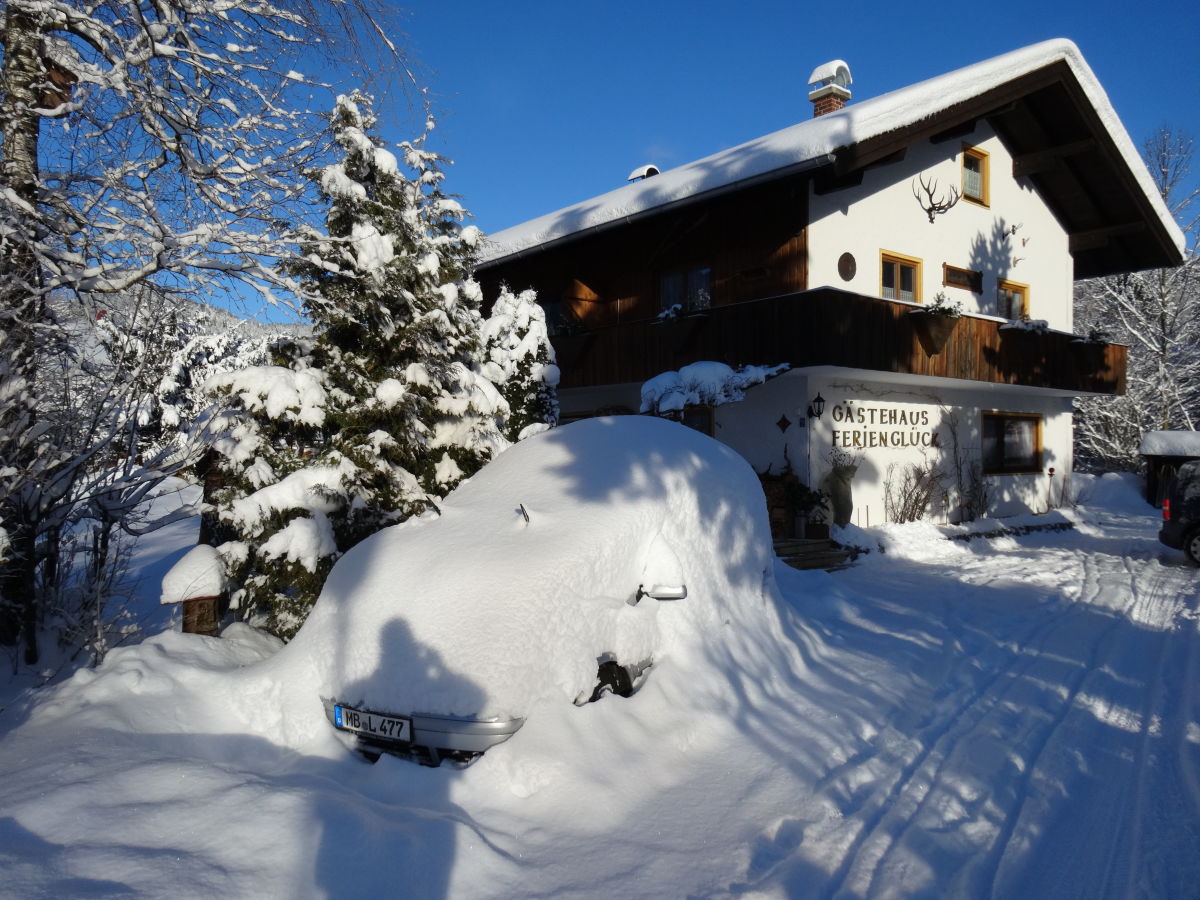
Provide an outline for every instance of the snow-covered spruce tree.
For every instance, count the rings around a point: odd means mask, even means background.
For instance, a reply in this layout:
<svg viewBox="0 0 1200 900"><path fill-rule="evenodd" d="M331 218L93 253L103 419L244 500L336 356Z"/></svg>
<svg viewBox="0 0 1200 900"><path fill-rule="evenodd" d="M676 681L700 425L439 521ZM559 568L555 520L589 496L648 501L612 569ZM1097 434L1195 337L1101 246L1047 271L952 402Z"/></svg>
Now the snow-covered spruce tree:
<svg viewBox="0 0 1200 900"><path fill-rule="evenodd" d="M40 406L55 370L38 362L45 349L61 341L50 298L88 299L123 292L148 279L201 294L236 280L255 285L272 300L286 286L268 262L286 247L276 222L296 219L295 204L305 195L293 173L321 152L310 113L287 97L310 86L289 66L298 53L355 46L355 34L384 34L377 27L355 28L365 16L373 27L388 10L382 0L223 0L106 0L0 0L0 155L0 526L9 548L0 565L0 643L11 644L24 634L26 661L35 662L39 569L52 563L39 548L40 537L77 503L80 479L128 435L122 415L105 403L67 448L54 443L61 430L45 427ZM163 468L145 467L142 472L161 478Z"/></svg>
<svg viewBox="0 0 1200 900"><path fill-rule="evenodd" d="M1076 329L1129 346L1126 395L1112 398L1085 398L1076 401L1076 451L1081 465L1096 470L1113 469L1136 470L1140 463L1138 447L1145 431L1175 429L1194 430L1200 422L1200 255L1197 248L1197 217L1191 205L1200 191L1186 189L1193 152L1193 139L1164 127L1147 141L1142 151L1160 192L1185 233L1188 244L1183 264L1173 269L1156 269L1088 280L1077 284L1075 301Z"/></svg>
<svg viewBox="0 0 1200 900"><path fill-rule="evenodd" d="M319 590L337 549L329 516L344 506L343 473L335 467L315 464L314 451L324 442L328 400L323 370L311 368L311 344L296 342L276 348L275 365L253 366L220 374L209 380L208 389L222 399L230 411L223 416L225 434L215 443L226 483L214 499L224 541L219 548L236 591L233 599L242 612L279 632L288 632Z"/></svg>
<svg viewBox="0 0 1200 900"><path fill-rule="evenodd" d="M544 312L533 289L514 294L504 285L484 326L485 348L483 374L499 388L509 410L504 420L504 435L513 442L558 424L559 408L556 389L560 378L554 351L549 339Z"/></svg>
<svg viewBox="0 0 1200 900"><path fill-rule="evenodd" d="M231 322L232 316L213 317L209 315L201 319L186 341L166 359L164 374L144 402L147 416L157 423L160 443L151 445L153 451L158 452L173 444L186 447L193 439L190 430L203 425L213 406L213 397L204 387L218 375L243 369L270 365L274 348L301 340L309 330L306 326L271 326L249 321Z"/></svg>
<svg viewBox="0 0 1200 900"><path fill-rule="evenodd" d="M406 178L395 155L377 144L369 99L358 94L338 98L332 128L344 157L314 174L329 205L325 230L302 230L302 259L284 265L288 274L298 280L316 333L310 352L294 355L287 365L218 377L214 387L240 403L243 413L222 445L228 482L218 501L218 515L237 537L219 548L230 565L242 613L286 639L303 623L335 558L382 527L436 508L436 501L506 444L494 421L504 403L493 386L473 369L480 350L479 288L467 278L477 229L462 226L462 206L442 193L439 158L424 148L424 138L401 146L410 176Z"/></svg>

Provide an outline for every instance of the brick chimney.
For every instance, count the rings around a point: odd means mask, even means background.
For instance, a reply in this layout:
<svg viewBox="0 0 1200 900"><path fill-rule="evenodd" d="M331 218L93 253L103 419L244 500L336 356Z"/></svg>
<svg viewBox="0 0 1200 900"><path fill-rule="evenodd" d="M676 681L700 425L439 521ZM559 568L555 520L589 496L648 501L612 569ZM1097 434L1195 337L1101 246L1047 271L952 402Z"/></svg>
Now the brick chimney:
<svg viewBox="0 0 1200 900"><path fill-rule="evenodd" d="M847 64L838 58L815 68L807 82L813 87L807 97L813 104L813 116L817 117L842 109L852 95L847 86L852 83L851 73Z"/></svg>

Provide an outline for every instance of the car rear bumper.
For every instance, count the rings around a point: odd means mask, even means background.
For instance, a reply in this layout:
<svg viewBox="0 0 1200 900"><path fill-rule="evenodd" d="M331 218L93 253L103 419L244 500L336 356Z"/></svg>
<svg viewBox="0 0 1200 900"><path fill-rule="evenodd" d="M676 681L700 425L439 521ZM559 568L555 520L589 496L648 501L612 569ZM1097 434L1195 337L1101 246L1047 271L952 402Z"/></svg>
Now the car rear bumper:
<svg viewBox="0 0 1200 900"><path fill-rule="evenodd" d="M511 737L524 723L524 718L485 719L416 713L405 717L411 720L412 741L402 742L370 739L358 733L359 743L387 752L408 755L417 747L428 757L435 761L447 752L471 755L479 754ZM337 727L334 711L335 701L323 698L324 709L329 722Z"/></svg>
<svg viewBox="0 0 1200 900"><path fill-rule="evenodd" d="M482 752L510 738L524 724L524 719L481 720L441 716L414 714L412 718L413 728L413 743L430 748L445 749L468 752Z"/></svg>

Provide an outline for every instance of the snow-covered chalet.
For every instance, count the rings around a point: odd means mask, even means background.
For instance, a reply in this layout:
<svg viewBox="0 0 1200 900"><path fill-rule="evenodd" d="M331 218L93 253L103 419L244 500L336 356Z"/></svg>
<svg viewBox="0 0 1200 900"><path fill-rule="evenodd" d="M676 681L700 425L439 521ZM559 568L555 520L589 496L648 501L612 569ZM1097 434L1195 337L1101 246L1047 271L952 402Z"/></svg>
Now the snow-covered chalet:
<svg viewBox="0 0 1200 900"><path fill-rule="evenodd" d="M503 285L535 288L546 310L562 374L559 394L564 420L641 410L643 384L664 372L680 372L684 421L731 445L767 476L790 472L813 488L825 484L835 463L852 473L853 522L869 526L889 519L910 464L934 474L941 485L928 514L940 520L1044 510L1059 503L1072 466L1072 398L1124 392L1126 348L1072 332L1073 280L1179 264L1184 240L1101 86L1073 42L1056 39L1017 50L872 99L850 102L851 72L840 60L818 67L811 79L812 119L666 172L647 166L611 192L491 235L478 275L489 298ZM713 404L687 381L708 361L739 367L789 365L788 371L748 390L740 402ZM961 307L959 318L928 312L934 307Z"/></svg>

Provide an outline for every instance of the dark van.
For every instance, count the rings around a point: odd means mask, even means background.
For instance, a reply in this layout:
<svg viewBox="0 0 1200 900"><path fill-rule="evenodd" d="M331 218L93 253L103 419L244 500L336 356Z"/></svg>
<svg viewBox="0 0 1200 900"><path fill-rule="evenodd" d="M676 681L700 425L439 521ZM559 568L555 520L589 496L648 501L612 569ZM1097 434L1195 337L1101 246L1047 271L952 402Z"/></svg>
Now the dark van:
<svg viewBox="0 0 1200 900"><path fill-rule="evenodd" d="M1169 547L1182 550L1193 564L1200 565L1200 460L1182 464L1165 492L1162 509L1162 523L1159 533L1159 541Z"/></svg>

